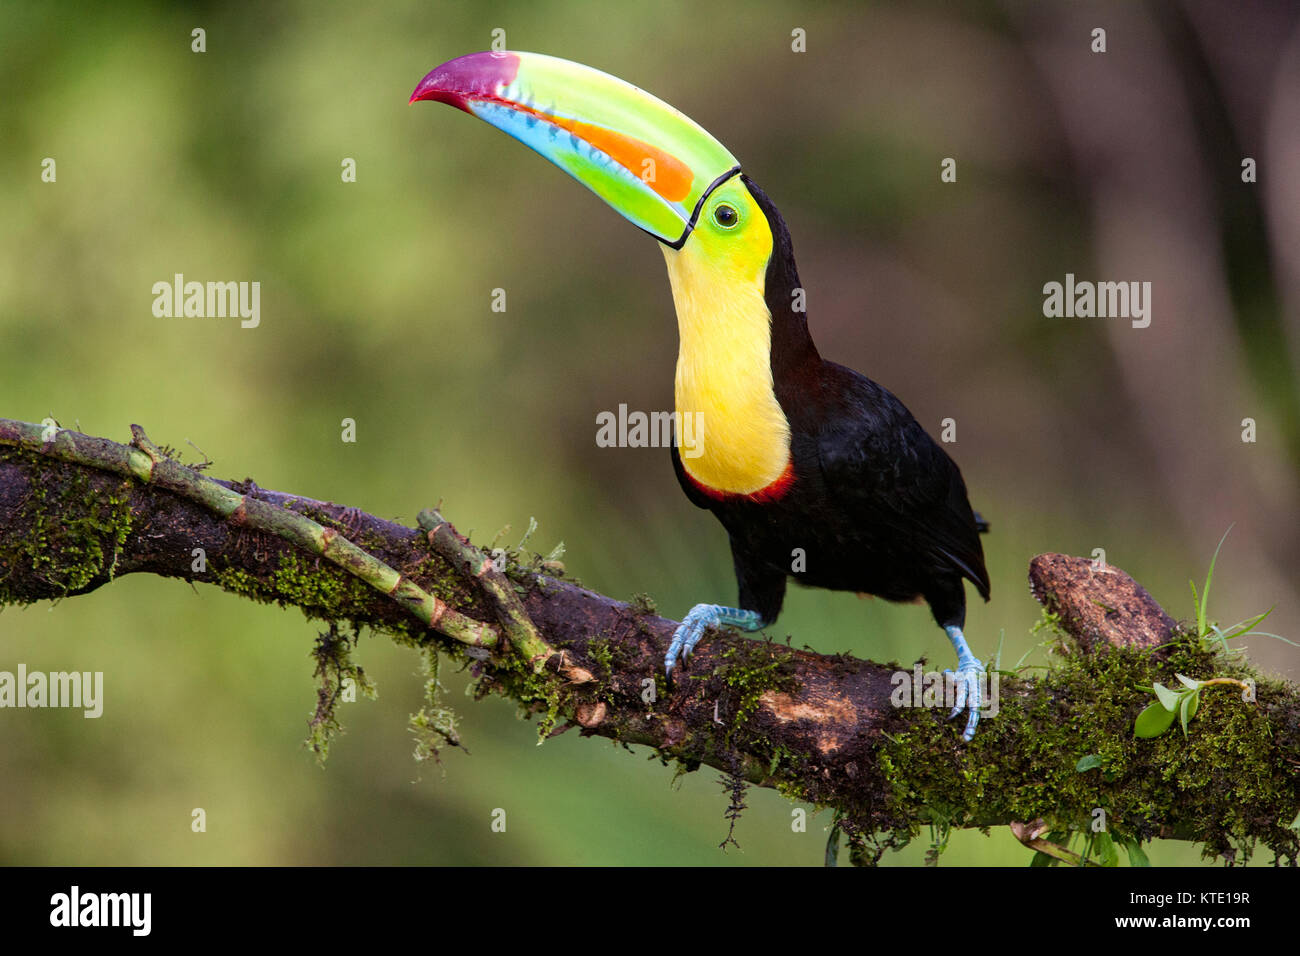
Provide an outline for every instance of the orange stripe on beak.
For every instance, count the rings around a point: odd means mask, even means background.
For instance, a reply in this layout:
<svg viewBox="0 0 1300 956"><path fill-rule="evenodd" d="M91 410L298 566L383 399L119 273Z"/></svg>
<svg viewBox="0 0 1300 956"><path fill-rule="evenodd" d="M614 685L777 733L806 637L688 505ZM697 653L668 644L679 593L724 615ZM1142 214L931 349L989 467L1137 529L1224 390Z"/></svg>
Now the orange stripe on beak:
<svg viewBox="0 0 1300 956"><path fill-rule="evenodd" d="M639 178L656 193L669 201L680 202L688 195L695 176L687 165L670 154L642 141L610 129L574 119L552 115L517 103L509 103L510 107L521 112L527 112L572 133L608 155ZM652 178L647 177L646 159L652 162Z"/></svg>

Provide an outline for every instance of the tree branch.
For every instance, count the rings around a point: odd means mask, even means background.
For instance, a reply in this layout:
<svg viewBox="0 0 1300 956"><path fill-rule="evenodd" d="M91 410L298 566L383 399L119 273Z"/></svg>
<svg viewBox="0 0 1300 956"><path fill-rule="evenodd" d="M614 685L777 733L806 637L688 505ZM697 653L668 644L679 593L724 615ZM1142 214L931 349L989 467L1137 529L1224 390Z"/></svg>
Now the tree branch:
<svg viewBox="0 0 1300 956"><path fill-rule="evenodd" d="M1237 657L1218 654L1178 627L1142 587L1117 568L1096 569L1086 559L1043 554L1030 567L1034 592L1063 630L1053 636L1054 664L1037 680L1003 668L991 690L997 706L969 745L946 717L941 680L921 665L878 664L714 631L669 685L661 664L676 623L568 582L536 557L514 552L501 572L436 512L424 513L416 530L342 506L204 476L153 445L137 426L129 447L59 428L0 419L0 606L85 594L124 574L145 573L213 584L248 598L300 607L309 618L376 628L405 644L437 650L472 667L480 694L501 693L542 714L543 733L567 729L649 747L691 770L703 765L836 811L840 826L869 859L917 834L922 827L1032 826L1033 834L1095 831L1099 810L1117 845L1168 836L1201 842L1207 852L1241 857L1261 843L1293 863L1300 845L1290 824L1300 807L1300 695L1293 685L1263 678ZM1255 682L1254 703L1220 688L1207 692L1189 729L1146 741L1132 735L1134 717L1155 698L1142 685L1176 682L1175 671L1202 680L1223 676ZM1078 771L1078 759L1091 755L1093 769Z"/></svg>

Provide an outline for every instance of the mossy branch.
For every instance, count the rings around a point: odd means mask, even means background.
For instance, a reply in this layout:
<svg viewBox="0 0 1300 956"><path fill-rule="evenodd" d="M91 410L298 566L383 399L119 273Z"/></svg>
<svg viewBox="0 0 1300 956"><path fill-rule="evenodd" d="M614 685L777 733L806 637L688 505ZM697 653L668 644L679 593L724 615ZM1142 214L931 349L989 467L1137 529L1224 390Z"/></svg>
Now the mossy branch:
<svg viewBox="0 0 1300 956"><path fill-rule="evenodd" d="M986 715L973 742L964 745L944 706L899 706L899 691L914 667L827 656L725 632L710 634L671 686L663 678L661 660L677 623L563 580L519 555L500 571L435 512L413 529L345 507L204 476L152 444L137 428L128 446L62 429L0 419L0 604L23 604L89 592L124 574L141 572L211 584L252 599L300 607L308 617L350 627L371 626L427 653L434 648L473 667L479 694L500 693L543 715L543 733L569 729L649 748L689 770L708 764L741 779L835 810L857 858L871 859L925 828L1018 826L1054 837L1093 830L1101 810L1110 844L1135 847L1156 836L1197 841L1209 852L1242 858L1260 843L1294 863L1300 843L1291 824L1300 809L1300 692L1204 645L1179 626L1123 571L1060 555L1043 555L1030 568L1034 591L1058 626L1056 663L1036 680L1000 671L997 716ZM1256 690L1253 703L1231 693L1207 695L1188 733L1143 740L1133 736L1133 720L1151 700L1141 688L1177 675L1247 681Z"/></svg>

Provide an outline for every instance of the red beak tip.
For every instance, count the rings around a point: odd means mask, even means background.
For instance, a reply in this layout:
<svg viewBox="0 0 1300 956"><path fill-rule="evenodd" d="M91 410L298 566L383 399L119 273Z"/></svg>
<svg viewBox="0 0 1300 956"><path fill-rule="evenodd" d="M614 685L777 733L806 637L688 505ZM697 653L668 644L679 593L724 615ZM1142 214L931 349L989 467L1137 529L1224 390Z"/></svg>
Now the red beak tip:
<svg viewBox="0 0 1300 956"><path fill-rule="evenodd" d="M489 95L500 86L507 86L515 80L519 66L519 55L507 52L469 54L443 64L428 73L417 86L408 103L426 100L445 103L470 113L469 101L480 96Z"/></svg>

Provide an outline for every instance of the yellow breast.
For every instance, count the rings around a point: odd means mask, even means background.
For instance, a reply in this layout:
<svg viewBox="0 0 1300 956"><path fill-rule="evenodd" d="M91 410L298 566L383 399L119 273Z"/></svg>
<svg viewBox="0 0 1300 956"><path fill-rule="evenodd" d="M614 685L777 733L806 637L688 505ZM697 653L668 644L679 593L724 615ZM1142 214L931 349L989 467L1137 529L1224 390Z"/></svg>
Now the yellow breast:
<svg viewBox="0 0 1300 956"><path fill-rule="evenodd" d="M771 368L771 317L763 296L767 260L772 250L769 230L752 230L745 249L727 248L727 255L716 255L698 230L679 252L663 246L671 281L678 320L680 340L674 395L682 434L678 450L686 473L705 487L724 493L751 494L772 484L783 475L790 458L790 426L775 396Z"/></svg>

